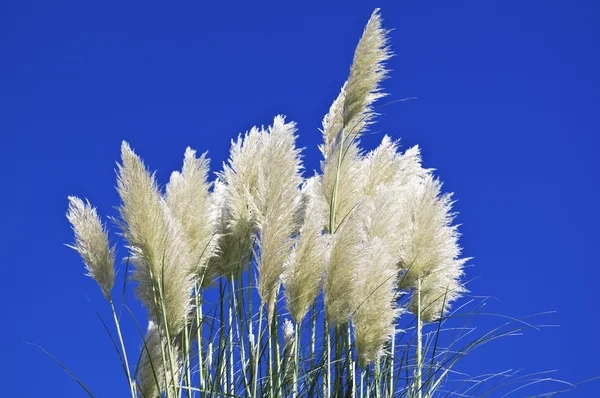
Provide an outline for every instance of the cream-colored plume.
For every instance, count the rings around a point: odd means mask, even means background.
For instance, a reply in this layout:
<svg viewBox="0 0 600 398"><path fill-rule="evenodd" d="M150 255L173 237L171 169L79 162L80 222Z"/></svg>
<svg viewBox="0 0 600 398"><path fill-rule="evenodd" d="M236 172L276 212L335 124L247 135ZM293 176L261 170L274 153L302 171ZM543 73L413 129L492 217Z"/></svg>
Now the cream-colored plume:
<svg viewBox="0 0 600 398"><path fill-rule="evenodd" d="M398 202L397 191L390 186L380 185L377 189L375 194L363 207L366 218L367 243L365 251L367 252L365 264L360 268L356 294L360 296L361 300L352 319L359 356L362 366L367 365L378 358L383 351L383 346L393 334L395 322L400 312L395 303L398 271L396 266L400 255L397 249L399 234L399 226L402 209L398 208Z"/></svg>
<svg viewBox="0 0 600 398"><path fill-rule="evenodd" d="M250 258L252 241L257 228L257 220L256 209L251 204L257 193L259 172L257 165L263 162L264 152L264 132L257 128L253 128L243 136L232 142L228 163L224 165L224 170L218 174L219 178L215 184L213 191L213 210L219 236L218 255L209 260L209 270L214 270L215 273L228 277L232 276L246 265Z"/></svg>
<svg viewBox="0 0 600 398"><path fill-rule="evenodd" d="M301 168L300 150L295 147L295 123L286 123L283 117L277 116L267 132L263 133L263 148L264 152L262 162L254 162L253 166L259 171L256 194L252 198L252 206L257 216L258 228L258 256L257 260L258 272L257 288L262 301L267 304L270 317L274 308L284 264L290 253L293 242L292 235L297 229L296 223L297 219L296 215L301 204L300 198Z"/></svg>
<svg viewBox="0 0 600 398"><path fill-rule="evenodd" d="M361 274L360 270L368 259L368 253L365 249L367 240L364 214L359 205L346 217L332 237L332 246L324 284L324 296L325 312L328 319L333 326L345 324L349 319L351 315L356 309L362 298L357 293Z"/></svg>
<svg viewBox="0 0 600 398"><path fill-rule="evenodd" d="M227 201L228 187L218 179L214 185L213 191L211 195L213 206L213 219L215 220L216 230L219 237L218 246L215 251L216 255L210 258L208 264L207 271L202 282L203 286L210 285L215 277L219 275L227 277L232 277L239 271L243 270L250 260L253 231L248 231L233 230L230 226L231 214Z"/></svg>
<svg viewBox="0 0 600 398"><path fill-rule="evenodd" d="M328 206L327 214L324 220L324 224L328 233L333 233L337 227L343 221L364 198L363 193L366 180L361 168L361 157L358 146L353 142L347 149L345 155L338 164L337 157L338 157L339 147L333 152L334 156L321 163L323 175L318 185L322 198ZM333 221L333 229L329 228Z"/></svg>
<svg viewBox="0 0 600 398"><path fill-rule="evenodd" d="M115 276L114 268L115 250L110 245L107 232L98 215L96 209L87 202L85 203L80 199L70 195L67 217L72 226L75 237L75 243L67 246L77 251L83 259L88 275L98 283L105 297L110 300L110 292L114 284Z"/></svg>
<svg viewBox="0 0 600 398"><path fill-rule="evenodd" d="M366 259L360 269L356 293L360 297L357 308L352 317L352 321L357 349L361 366L365 367L382 355L384 345L394 334L395 322L400 312L395 303L395 291L397 279L397 269L393 258L387 252L385 243L379 237L374 237L369 240Z"/></svg>
<svg viewBox="0 0 600 398"><path fill-rule="evenodd" d="M459 297L465 290L460 279L463 272L462 268L467 259L460 259L461 249L458 243L459 234L456 225L452 225L454 215L451 211L452 202L450 194L441 195L441 183L429 175L422 181L415 181L410 190L406 202L406 216L403 231L400 266L404 274L400 278L400 288L408 290L415 287L417 281L421 279L421 299L422 317L424 321L428 322L443 315L452 301ZM411 311L417 311L416 294L413 294L410 305Z"/></svg>
<svg viewBox="0 0 600 398"><path fill-rule="evenodd" d="M163 318L163 305L168 328L174 336L184 327L186 317L192 307L190 301L194 278L192 267L194 263L190 255L191 252L181 224L175 218L159 192L154 176L147 171L141 159L135 154L127 143L122 142L122 162L118 169L118 189L122 202L119 209L123 223L123 232L129 243L133 262L135 266L133 277L138 282L137 293L154 318L162 322ZM161 294L164 300L164 305L159 298Z"/></svg>
<svg viewBox="0 0 600 398"><path fill-rule="evenodd" d="M348 216L351 209L357 205L363 195L364 175L361 171L360 151L357 145L357 139L372 122L375 115L372 108L374 102L385 95L381 90L380 83L386 76L385 62L390 58L391 54L387 45L387 33L381 26L381 19L378 8L372 15L356 48L349 78L323 120L323 143L320 148L325 160L321 163L323 178L321 186L323 198L330 204L329 220L327 224L329 233L333 233L343 218Z"/></svg>
<svg viewBox="0 0 600 398"><path fill-rule="evenodd" d="M328 260L329 246L327 242L329 236L323 235L323 221L325 217L327 205L316 190L316 176L307 180L302 188L303 203L305 208L303 221L297 241L290 254L284 269L282 280L288 310L296 323L300 324L311 306L317 298L321 288L326 264Z"/></svg>
<svg viewBox="0 0 600 398"><path fill-rule="evenodd" d="M166 202L174 217L181 223L190 251L190 256L193 261L193 272L197 274L200 279L204 279L208 259L214 255L215 248L218 242L212 204L210 200L209 189L210 185L207 181L207 176L209 169L209 162L203 154L200 158L196 158L196 152L188 147L185 152L183 167L181 172L176 171L172 173L169 183L166 188Z"/></svg>
<svg viewBox="0 0 600 398"><path fill-rule="evenodd" d="M366 182L365 187L365 194L369 197L373 197L377 189L380 185L385 185L393 187L397 192L397 196L404 196L406 190L414 179L423 180L430 170L423 169L421 165L421 160L420 151L417 146L410 148L403 153L398 152L398 142L393 141L386 135L379 146L364 157L362 163L362 173L364 173Z"/></svg>
<svg viewBox="0 0 600 398"><path fill-rule="evenodd" d="M387 71L384 63L392 56L388 44L387 31L382 28L379 9L375 9L356 48L349 78L346 85L343 112L344 128L349 129L346 134L359 134L371 123L374 116L372 106L375 101L385 96L380 87L381 81L387 77Z"/></svg>
<svg viewBox="0 0 600 398"><path fill-rule="evenodd" d="M381 81L386 78L387 74L384 63L392 56L388 46L387 31L382 28L379 9L375 9L356 48L349 78L342 88L340 93L322 122L323 143L320 147L325 159L331 158L338 145L343 141L344 150L372 123L375 116L373 109L374 102L386 95L381 90Z"/></svg>
<svg viewBox="0 0 600 398"><path fill-rule="evenodd" d="M230 215L228 226L233 232L245 233L256 229L256 215L249 204L257 193L258 186L259 172L257 165L264 161L265 134L262 130L254 127L242 137L238 137L237 141L232 141L229 160L219 177L226 185L225 199Z"/></svg>
<svg viewBox="0 0 600 398"><path fill-rule="evenodd" d="M137 387L141 397L146 398L160 398L165 390L167 385L173 385L173 375L175 375L175 383L177 383L181 369L178 349L174 349L173 353L175 357L173 362L175 367L174 372L171 372L169 362L167 360L168 371L165 373L165 364L163 360L161 344L166 345L165 341L161 336L156 322L150 320L148 326L145 338L144 339L145 343L142 347L142 352L139 364L138 373L138 380Z"/></svg>
<svg viewBox="0 0 600 398"><path fill-rule="evenodd" d="M331 156L333 151L338 145L341 138L344 125L343 110L344 106L346 83L345 83L337 97L331 106L328 113L324 118L322 124L323 143L318 146L325 160L326 159Z"/></svg>

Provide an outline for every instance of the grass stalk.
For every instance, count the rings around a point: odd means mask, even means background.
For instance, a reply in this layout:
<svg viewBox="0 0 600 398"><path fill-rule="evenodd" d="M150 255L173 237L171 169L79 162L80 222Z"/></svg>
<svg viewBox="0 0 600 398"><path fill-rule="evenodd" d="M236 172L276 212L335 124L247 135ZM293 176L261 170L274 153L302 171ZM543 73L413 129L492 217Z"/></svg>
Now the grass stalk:
<svg viewBox="0 0 600 398"><path fill-rule="evenodd" d="M389 363L388 367L389 372L388 385L388 394L389 398L392 398L394 393L394 374L395 366L394 368L395 358L395 329L393 335L392 335L390 344Z"/></svg>
<svg viewBox="0 0 600 398"><path fill-rule="evenodd" d="M168 360L169 360L171 377L171 382L173 389L174 396L177 396L177 392L175 372L175 366L173 348L172 342L168 325L167 321L166 310L166 306L162 289L159 289L160 295L161 295L162 309L165 336L166 340ZM167 390L170 388L167 386ZM165 374L167 373L165 370Z"/></svg>
<svg viewBox="0 0 600 398"><path fill-rule="evenodd" d="M324 332L325 344L323 344L323 348L325 360L325 366L324 370L322 383L323 387L323 396L326 398L330 398L331 388L331 338L329 330L329 322L325 316L324 323Z"/></svg>
<svg viewBox="0 0 600 398"><path fill-rule="evenodd" d="M380 398L381 396L381 385L380 381L381 377L381 365L379 357L374 363L373 365L374 373L374 386L375 394L376 398Z"/></svg>
<svg viewBox="0 0 600 398"><path fill-rule="evenodd" d="M186 382L185 382L187 394L187 398L191 398L191 392L190 388L192 383L190 354L191 350L190 347L189 328L187 320L186 321L185 326L183 334L183 341L185 358L184 365Z"/></svg>
<svg viewBox="0 0 600 398"><path fill-rule="evenodd" d="M123 356L124 365L127 377L132 398L136 398L135 384L134 384L132 379L128 362L128 358L122 336L119 319L117 316L113 301L109 295L108 299L115 324Z"/></svg>
<svg viewBox="0 0 600 398"><path fill-rule="evenodd" d="M254 352L254 359L255 363L254 366L253 389L253 396L254 398L258 397L257 393L258 379L258 374L260 366L260 352L261 338L263 315L263 305L261 305L259 309L258 332L257 330L256 342Z"/></svg>
<svg viewBox="0 0 600 398"><path fill-rule="evenodd" d="M421 398L422 396L422 330L422 323L421 292L421 277L417 281L416 291L417 301L417 339L415 371L416 393L416 398Z"/></svg>
<svg viewBox="0 0 600 398"><path fill-rule="evenodd" d="M199 384L202 391L206 388L205 382L205 378L203 362L203 353L202 330L203 315L202 312L202 306L200 298L200 289L198 283L195 286L195 308L196 326L196 330L197 350L198 362Z"/></svg>
<svg viewBox="0 0 600 398"><path fill-rule="evenodd" d="M229 314L228 312L229 342L229 381L227 391L229 395L233 395L235 390L234 375L234 360L233 337L233 331L234 327L233 320L233 313L234 297L235 293L234 288L233 275L229 281L230 289L230 296L228 302L228 306Z"/></svg>
<svg viewBox="0 0 600 398"><path fill-rule="evenodd" d="M352 343L351 326L348 322L346 331L345 348L346 353L347 375L347 383L349 387L350 391L349 395L353 398L355 397L355 363L352 350ZM345 395L348 396L348 394Z"/></svg>
<svg viewBox="0 0 600 398"><path fill-rule="evenodd" d="M293 377L292 394L292 398L297 398L298 390L298 376L299 370L300 358L299 351L300 353L301 328L301 324L296 323L295 326L294 342L293 346L294 348L293 365L292 363L293 369Z"/></svg>

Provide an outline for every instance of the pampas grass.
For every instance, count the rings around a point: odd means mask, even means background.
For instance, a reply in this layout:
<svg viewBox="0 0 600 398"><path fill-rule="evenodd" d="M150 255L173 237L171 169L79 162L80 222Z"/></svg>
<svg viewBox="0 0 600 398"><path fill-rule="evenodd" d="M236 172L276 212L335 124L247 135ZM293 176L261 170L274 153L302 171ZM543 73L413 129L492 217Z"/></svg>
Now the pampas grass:
<svg viewBox="0 0 600 398"><path fill-rule="evenodd" d="M491 379L509 377L507 373L468 379L466 389L449 380L459 359L477 346L532 326L514 319L460 346L473 331L456 312L472 306L471 314L479 313L482 306L470 299L453 310L457 300L465 294L464 265L450 194L444 192L432 169L423 168L418 146L401 151L400 143L385 135L380 145L369 153L360 146L359 138L375 122L377 101L385 96L380 83L389 75L384 65L392 55L378 9L371 16L356 49L349 77L322 122L321 171L310 178L304 178L295 124L278 115L267 129L255 126L232 142L229 158L211 185L208 159L189 148L185 151L182 170L173 172L165 190L128 143L123 142L116 183L121 199L117 224L124 239L136 294L149 313L145 323L134 318L141 339L135 368L130 367L113 300L115 250L94 207L70 196L67 215L76 236L72 246L81 256L88 274L98 283L110 305L119 341L117 347L132 398L227 397L433 397L447 392L471 396ZM529 384L529 378L517 378L516 383Z"/></svg>
<svg viewBox="0 0 600 398"><path fill-rule="evenodd" d="M108 234L105 227L102 223L95 208L91 206L89 202L84 203L81 199L72 196L68 198L69 200L69 208L67 213L67 217L72 226L75 237L75 243L69 246L78 252L82 258L89 276L97 282L106 298L110 299L110 293L113 287L115 279L114 263L115 259L115 248L111 247L108 238Z"/></svg>

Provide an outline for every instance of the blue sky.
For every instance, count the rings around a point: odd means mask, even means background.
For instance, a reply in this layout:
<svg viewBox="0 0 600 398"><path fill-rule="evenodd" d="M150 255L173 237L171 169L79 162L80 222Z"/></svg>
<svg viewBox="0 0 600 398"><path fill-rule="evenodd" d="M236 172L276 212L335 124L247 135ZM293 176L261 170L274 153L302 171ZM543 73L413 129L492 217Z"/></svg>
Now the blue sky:
<svg viewBox="0 0 600 398"><path fill-rule="evenodd" d="M557 313L535 319L538 324L561 325L494 342L469 355L462 369L475 374L520 368L526 372L559 369L555 377L574 382L599 375L600 342L595 337L600 326L598 287L600 276L599 144L600 68L600 5L594 1L472 1L293 2L256 3L252 2L156 4L3 1L0 6L0 114L3 227L0 232L3 257L2 322L0 343L3 396L80 397L85 393L52 361L24 341L39 343L69 366L100 397L124 396L126 389L118 360L89 302L107 315L99 288L84 273L79 257L64 245L73 239L65 216L68 195L79 195L92 201L104 216L114 216L118 198L114 172L121 140L128 140L165 184L171 171L180 167L186 145L209 153L214 171L226 160L230 139L256 125L268 124L277 113L297 122L307 170L318 168L319 123L348 75L354 47L373 8L380 7L396 55L389 63L392 77L384 83L390 99L419 98L384 108L374 133L363 140L365 149L373 148L385 133L400 139L404 148L420 144L425 166L437 169L447 191L454 191L465 255L475 258L467 272L473 296L492 296L486 311L517 317L548 311ZM600 385L597 381L569 395L591 397ZM140 343L131 324L124 335L133 347ZM482 331L496 322L484 316L477 321Z"/></svg>

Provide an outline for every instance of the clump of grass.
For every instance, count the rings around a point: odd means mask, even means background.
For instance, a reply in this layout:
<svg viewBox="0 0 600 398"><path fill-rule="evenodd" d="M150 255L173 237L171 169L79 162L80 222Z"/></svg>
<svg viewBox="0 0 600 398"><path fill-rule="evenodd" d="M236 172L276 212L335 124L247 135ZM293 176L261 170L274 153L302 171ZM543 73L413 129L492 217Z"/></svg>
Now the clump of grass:
<svg viewBox="0 0 600 398"><path fill-rule="evenodd" d="M513 319L499 328L463 344L472 331L471 318L481 310L478 305L463 319L450 309L455 301L466 293L462 270L468 259L462 257L457 226L453 224L452 201L431 169L423 169L418 146L400 152L399 144L385 135L379 148L365 154L358 139L376 121L376 101L385 96L380 83L387 77L386 62L392 55L378 9L372 15L359 42L347 80L324 119L321 172L307 179L302 176L301 150L296 147L296 126L279 115L267 129L255 127L232 143L229 160L211 186L207 157L187 148L182 170L173 173L164 193L151 172L126 141L122 145L117 184L121 198L119 226L126 243L137 295L148 311L146 334L136 319L141 343L136 367L130 366L112 299L115 250L109 245L107 231L92 206L72 197L67 215L76 235L73 247L81 255L90 276L98 282L111 308L119 338L118 350L132 398L229 396L234 397L428 397L449 392L466 395L483 391L484 384L508 377L509 373L465 378L466 387L451 380L456 362L476 346L531 326ZM524 386L531 380L516 378Z"/></svg>

